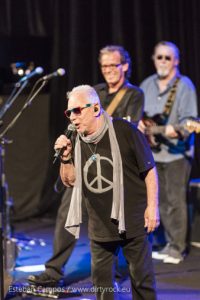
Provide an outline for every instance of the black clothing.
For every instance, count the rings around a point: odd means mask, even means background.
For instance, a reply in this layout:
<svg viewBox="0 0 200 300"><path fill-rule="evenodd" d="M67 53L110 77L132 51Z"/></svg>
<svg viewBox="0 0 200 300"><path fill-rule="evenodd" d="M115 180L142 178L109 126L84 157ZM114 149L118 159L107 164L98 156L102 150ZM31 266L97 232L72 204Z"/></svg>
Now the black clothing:
<svg viewBox="0 0 200 300"><path fill-rule="evenodd" d="M130 116L131 117L131 121L137 124L142 117L144 104L144 94L142 90L138 87L135 86L131 84L127 81L125 81L125 82L120 89L123 87L127 87L128 88L126 92L118 106L111 116L115 117L119 117L122 118ZM108 92L108 87L106 83L102 83L100 84L94 86L94 87L101 101L102 106L106 111L106 109L117 93L118 92L110 94Z"/></svg>
<svg viewBox="0 0 200 300"><path fill-rule="evenodd" d="M45 272L50 276L56 279L56 280L60 280L63 276L63 268L64 264L68 261L74 248L76 241L73 235L70 234L64 227L69 208L72 192L73 188L67 188L65 192L62 197L61 204L58 211L56 221L56 225L54 235L53 254L51 258L46 262L45 266L46 270Z"/></svg>
<svg viewBox="0 0 200 300"><path fill-rule="evenodd" d="M54 243L53 254L51 258L47 261L45 265L46 269L46 273L57 280L61 279L63 276L63 267L67 262L74 248L76 241L74 237L64 228L69 208L71 197L72 192L72 188L67 188L65 193L63 194L60 207L59 208L56 220L56 224L54 236ZM123 97L123 98L115 112L113 114L114 117L120 117L131 116L132 121L136 123L141 119L143 113L144 99L144 95L141 89L137 87L132 85L127 81L123 84L128 85L128 89ZM103 108L106 109L109 103L114 97L116 93L112 94L108 94L107 85L102 83L97 85L94 87L98 94L100 98Z"/></svg>
<svg viewBox="0 0 200 300"><path fill-rule="evenodd" d="M58 283L58 281L49 275L45 272L40 273L42 274L36 275L30 275L28 278L29 283L33 284L37 286L41 286L52 287L56 286Z"/></svg>
<svg viewBox="0 0 200 300"><path fill-rule="evenodd" d="M113 124L116 134L121 154L124 178L124 203L125 215L126 237L129 239L139 235L144 234L144 214L147 204L146 186L144 180L140 174L147 171L155 166L154 161L148 142L142 133L133 125L129 122L119 119L113 119ZM82 166L85 171L83 175L83 186L84 196L89 217L89 237L94 240L108 242L115 240L123 239L125 236L119 236L117 225L111 222L110 218L112 203L112 188L107 191L106 188L112 187L113 178L113 173L111 152L108 132L106 132L104 136L97 145L96 152L101 157L100 164L97 170L97 165L94 161L87 170L84 166L92 154L91 151L92 143L88 148L88 144L81 142L82 152ZM102 183L102 187L98 187L99 184ZM94 182L92 186L90 184Z"/></svg>
<svg viewBox="0 0 200 300"><path fill-rule="evenodd" d="M112 208L113 196L113 164L111 152L109 133L107 131L99 142L91 149L92 144L88 144L81 140L81 150L82 182L85 202L88 214L88 229L91 242L92 268L92 279L95 286L95 291L97 300L114 300L115 289L113 285L113 280L112 267L115 254L121 248L128 263L129 267L133 299L138 300L143 300L147 299L156 300L155 280L151 255L151 247L144 228L144 213L147 206L147 195L144 175L155 166L154 160L148 143L144 135L131 123L121 119L113 119L113 124L121 155L123 171L125 227L126 229L125 236L120 236L118 232L118 228L117 224L112 222L110 217Z"/></svg>
<svg viewBox="0 0 200 300"><path fill-rule="evenodd" d="M116 286L113 287L114 278L113 269L113 258L119 247L121 247L124 255L127 261L131 279L132 295L134 300L156 300L155 285L155 281L153 273L153 266L151 256L151 246L145 234L144 235L127 240L125 240L118 242L98 242L91 240L91 254L93 263L92 266L92 276L96 290L97 288L96 294L97 300L114 300L114 295L117 291ZM125 293L129 294L130 292L128 289ZM145 282L145 288L143 287Z"/></svg>

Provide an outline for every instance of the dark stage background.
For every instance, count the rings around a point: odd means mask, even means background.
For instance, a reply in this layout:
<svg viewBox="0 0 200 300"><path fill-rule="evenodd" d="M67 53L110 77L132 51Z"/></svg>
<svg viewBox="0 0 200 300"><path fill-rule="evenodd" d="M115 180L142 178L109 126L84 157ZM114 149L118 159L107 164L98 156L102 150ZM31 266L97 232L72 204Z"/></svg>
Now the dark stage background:
<svg viewBox="0 0 200 300"><path fill-rule="evenodd" d="M79 0L0 0L0 91L3 104L11 89L6 70L12 62L23 61L28 62L33 60L36 66L42 66L47 74L61 67L66 68L66 77L56 78L51 81L44 93L37 97L12 130L5 136L13 139L13 144L6 146L6 173L10 194L14 200L14 210L13 219L20 220L39 215L55 212L60 200L61 194L57 195L52 189L58 173L58 165L52 165L53 157L52 146L56 138L67 126L63 113L66 106L65 92L77 84L95 84L102 81L97 59L99 49L108 44L122 44L129 52L133 61L133 69L131 82L137 85L147 76L154 72L151 56L155 44L161 40L169 40L177 44L181 51L181 72L189 76L196 86L199 95L200 87L200 0L195 0ZM200 177L200 167L199 137L197 134L195 159L191 177Z"/></svg>

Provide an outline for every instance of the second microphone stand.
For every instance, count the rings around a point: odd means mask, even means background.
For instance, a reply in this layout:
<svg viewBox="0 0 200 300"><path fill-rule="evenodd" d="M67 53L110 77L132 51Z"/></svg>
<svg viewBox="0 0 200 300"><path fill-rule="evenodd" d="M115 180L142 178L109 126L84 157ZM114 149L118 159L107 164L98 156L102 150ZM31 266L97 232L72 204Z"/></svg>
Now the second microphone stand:
<svg viewBox="0 0 200 300"><path fill-rule="evenodd" d="M4 217L5 219L5 207L7 199L5 189L5 180L4 165L5 149L6 139L4 138L6 134L14 125L25 109L29 107L35 98L47 83L49 81L45 80L43 81L39 80L35 83L35 84L30 94L30 95L21 109L14 118L3 131L0 135L0 299L4 299L4 258L6 255L5 243L4 242L7 237L5 236L4 231L4 227L6 227ZM36 91L36 87L40 82L41 84L37 90ZM24 81L23 87L25 87L27 83L25 82ZM19 92L15 98L19 95ZM7 109L5 107L5 113ZM5 260L6 262L6 257Z"/></svg>

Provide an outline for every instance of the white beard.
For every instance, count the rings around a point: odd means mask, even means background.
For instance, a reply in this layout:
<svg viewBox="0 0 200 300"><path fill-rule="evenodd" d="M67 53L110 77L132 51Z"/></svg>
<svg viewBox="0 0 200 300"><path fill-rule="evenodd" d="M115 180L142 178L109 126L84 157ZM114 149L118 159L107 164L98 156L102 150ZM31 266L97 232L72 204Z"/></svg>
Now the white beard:
<svg viewBox="0 0 200 300"><path fill-rule="evenodd" d="M162 66L158 68L157 73L159 77L164 79L165 78L169 75L169 71L166 67L162 67Z"/></svg>

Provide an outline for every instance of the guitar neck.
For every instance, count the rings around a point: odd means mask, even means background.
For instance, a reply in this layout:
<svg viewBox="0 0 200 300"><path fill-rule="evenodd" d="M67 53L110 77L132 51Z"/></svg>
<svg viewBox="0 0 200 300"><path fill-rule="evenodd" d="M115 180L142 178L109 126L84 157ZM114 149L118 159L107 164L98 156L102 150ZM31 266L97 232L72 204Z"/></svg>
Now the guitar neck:
<svg viewBox="0 0 200 300"><path fill-rule="evenodd" d="M154 125L152 126L151 126L150 130L151 134L163 134L165 133L166 125ZM184 128L183 125L178 124L174 124L173 126L175 130L175 131L179 131L183 129Z"/></svg>
<svg viewBox="0 0 200 300"><path fill-rule="evenodd" d="M145 134L148 135L164 134L165 133L166 125L157 125L159 124L163 124L161 123L162 119L157 115L153 116L155 117L149 118L144 118L143 121L146 127ZM172 124L173 128L174 126L175 131L182 133L184 136L184 130L186 130L190 132L191 133L193 132L200 133L200 120L199 118L195 118L189 117L184 124Z"/></svg>

